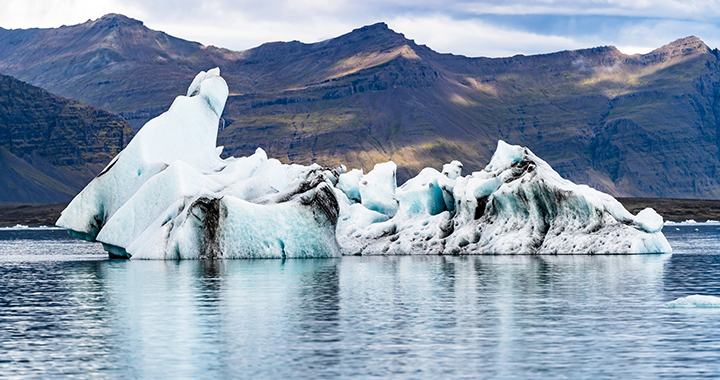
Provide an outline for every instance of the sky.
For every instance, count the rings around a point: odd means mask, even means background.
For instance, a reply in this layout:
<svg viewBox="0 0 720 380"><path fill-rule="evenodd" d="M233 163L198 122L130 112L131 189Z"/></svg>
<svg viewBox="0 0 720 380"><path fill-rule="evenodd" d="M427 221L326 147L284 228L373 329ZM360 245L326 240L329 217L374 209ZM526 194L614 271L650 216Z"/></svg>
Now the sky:
<svg viewBox="0 0 720 380"><path fill-rule="evenodd" d="M519 54L536 54L606 45L614 45L626 54L644 53L680 38L695 35L712 48L720 47L720 0L481 0L477 1L421 0L301 0L173 0L3 0L0 4L0 28L56 27L81 23L108 13L119 13L143 21L149 28L163 31L176 37L235 50L245 50L266 42L299 40L308 44L341 35L361 26L383 21L392 29L439 52L472 56L501 57Z"/></svg>

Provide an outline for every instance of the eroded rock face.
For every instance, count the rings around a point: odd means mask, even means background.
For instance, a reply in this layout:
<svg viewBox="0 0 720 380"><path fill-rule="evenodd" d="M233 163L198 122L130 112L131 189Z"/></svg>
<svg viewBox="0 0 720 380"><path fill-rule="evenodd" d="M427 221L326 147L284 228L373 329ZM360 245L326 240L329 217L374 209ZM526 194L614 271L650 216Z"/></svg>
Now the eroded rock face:
<svg viewBox="0 0 720 380"><path fill-rule="evenodd" d="M392 162L378 164L368 174L358 170L347 172L345 166L331 170L315 164L308 166L283 164L268 157L260 147L248 157L220 159L221 147L215 147L217 127L229 91L217 68L197 75L184 96L179 96L167 112L148 122L124 150L66 207L57 223L76 237L100 241L111 256L150 259L299 258L378 254L450 254L627 253L670 252L670 248L661 232L662 218L650 209L633 216L611 196L563 179L547 164L529 150L500 141L490 163L481 171L462 177L462 164L457 160L443 166L442 172L428 167L398 188L396 178L397 166Z"/></svg>
<svg viewBox="0 0 720 380"><path fill-rule="evenodd" d="M93 178L107 162L129 142L133 134L129 124L119 116L73 100L62 98L8 76L0 75L0 169L0 202L31 202L44 203L67 202Z"/></svg>

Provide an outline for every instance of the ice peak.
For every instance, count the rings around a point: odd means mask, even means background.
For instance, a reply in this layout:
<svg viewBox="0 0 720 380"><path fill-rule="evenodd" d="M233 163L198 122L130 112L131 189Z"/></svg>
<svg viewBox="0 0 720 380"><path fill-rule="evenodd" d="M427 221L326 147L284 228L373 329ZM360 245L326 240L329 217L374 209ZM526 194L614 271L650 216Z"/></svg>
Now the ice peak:
<svg viewBox="0 0 720 380"><path fill-rule="evenodd" d="M187 93L187 97L202 96L208 103L218 117L222 114L227 97L229 93L227 84L224 79L220 76L220 70L216 66L216 68L198 73L189 87Z"/></svg>
<svg viewBox="0 0 720 380"><path fill-rule="evenodd" d="M511 145L502 140L498 140L497 148L491 159L490 163L486 166L485 170L489 172L506 169L513 163L522 161L525 154L523 146Z"/></svg>

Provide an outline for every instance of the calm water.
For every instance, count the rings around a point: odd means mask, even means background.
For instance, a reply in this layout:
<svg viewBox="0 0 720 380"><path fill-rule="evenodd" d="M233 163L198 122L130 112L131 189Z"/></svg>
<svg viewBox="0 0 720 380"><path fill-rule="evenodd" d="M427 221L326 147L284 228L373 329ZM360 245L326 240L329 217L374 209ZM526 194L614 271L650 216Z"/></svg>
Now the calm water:
<svg viewBox="0 0 720 380"><path fill-rule="evenodd" d="M671 226L664 229L676 253L670 255L614 256L350 257L322 260L259 260L166 262L107 260L99 246L66 238L65 231L0 231L0 377L195 378L444 378L720 378L720 309L664 309L665 302L693 294L720 295L720 226Z"/></svg>

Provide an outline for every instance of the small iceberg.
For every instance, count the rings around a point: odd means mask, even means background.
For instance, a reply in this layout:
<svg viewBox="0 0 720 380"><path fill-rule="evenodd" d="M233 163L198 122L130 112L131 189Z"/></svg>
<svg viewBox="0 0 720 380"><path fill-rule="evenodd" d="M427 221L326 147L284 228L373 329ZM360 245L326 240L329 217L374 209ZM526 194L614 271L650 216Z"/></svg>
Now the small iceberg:
<svg viewBox="0 0 720 380"><path fill-rule="evenodd" d="M426 167L415 177L398 187L395 162L378 163L369 173L354 169L286 164L268 157L260 147L252 156L221 159L222 147L216 147L217 129L229 90L218 68L197 74L185 96L178 96L168 111L147 123L126 147L64 210L56 223L77 238L101 242L111 256L148 259L289 258L332 257L341 255L476 254L596 254L669 253L671 248L662 232L663 218L650 208L633 215L611 196L563 178L527 148L499 141L495 152L485 169L462 177L462 163L456 160L444 165L441 171Z"/></svg>
<svg viewBox="0 0 720 380"><path fill-rule="evenodd" d="M695 308L701 308L705 309L712 308L720 308L720 297L704 295L690 295L692 296L683 297L667 303L665 305L666 308L678 308L682 309Z"/></svg>

